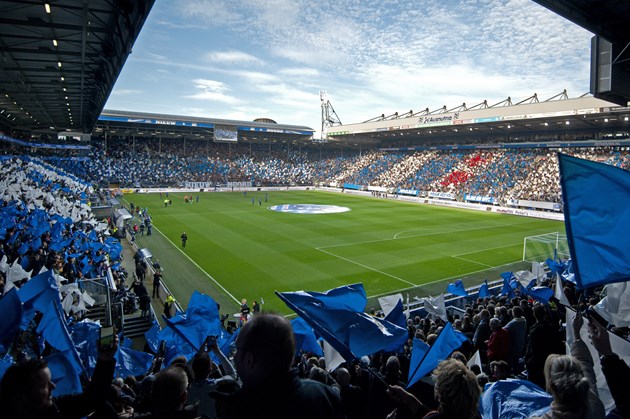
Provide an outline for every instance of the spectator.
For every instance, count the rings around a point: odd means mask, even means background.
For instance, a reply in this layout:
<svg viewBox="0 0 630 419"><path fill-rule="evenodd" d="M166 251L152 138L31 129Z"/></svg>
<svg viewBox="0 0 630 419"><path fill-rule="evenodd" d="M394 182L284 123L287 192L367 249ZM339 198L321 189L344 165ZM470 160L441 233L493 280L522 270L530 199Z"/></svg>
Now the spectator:
<svg viewBox="0 0 630 419"><path fill-rule="evenodd" d="M281 418L344 418L340 396L330 387L315 381L298 379L297 370L291 368L295 350L295 340L290 323L283 317L275 314L261 313L245 323L237 338L234 359L236 369L242 381L242 388L236 392L217 400L218 413L221 418L248 418L258 417L263 413L269 417Z"/></svg>
<svg viewBox="0 0 630 419"><path fill-rule="evenodd" d="M478 404L481 390L477 382L477 377L464 365L460 361L453 359L448 359L441 362L435 370L433 374L435 382L435 396L439 408L435 411L431 411L414 396L399 386L391 386L388 391L389 395L400 404L407 406L417 417L429 418L462 419L472 419L477 417ZM396 410L386 417L392 419L396 419Z"/></svg>
<svg viewBox="0 0 630 419"><path fill-rule="evenodd" d="M487 357L489 361L504 361L507 359L509 351L509 334L504 328L503 330L501 322L497 317L490 319L490 327L492 331L488 341Z"/></svg>
<svg viewBox="0 0 630 419"><path fill-rule="evenodd" d="M482 359L482 363L487 363L487 358L486 354L487 346L487 342L489 338L491 333L490 324L490 312L486 309L482 309L479 314L480 320L473 337L473 344L475 349L479 350Z"/></svg>
<svg viewBox="0 0 630 419"><path fill-rule="evenodd" d="M186 404L189 384L188 377L184 369L174 365L157 373L155 376L151 390L152 411L153 412L135 417L139 419L158 419L162 418L167 419L192 418L196 417L196 408Z"/></svg>
<svg viewBox="0 0 630 419"><path fill-rule="evenodd" d="M579 418L602 419L606 416L603 404L600 400L595 386L596 380L595 373L593 369L593 361L587 346L579 337L583 321L582 316L578 313L573 323L574 335L576 339L571 346L571 356L554 354L549 355L544 366L546 389L553 397L550 411L541 417L545 419L566 418Z"/></svg>
<svg viewBox="0 0 630 419"><path fill-rule="evenodd" d="M536 322L532 327L529 336L529 340L526 352L526 359L527 375L528 379L542 388L545 388L544 366L547 358L550 354L563 354L565 350L563 341L559 331L559 327L548 320L547 310L544 305L539 304L534 307L533 312Z"/></svg>
<svg viewBox="0 0 630 419"><path fill-rule="evenodd" d="M505 328L509 335L509 346L507 362L515 373L520 373L519 360L522 355L527 336L527 324L520 306L516 306L512 308L513 319L505 326Z"/></svg>
<svg viewBox="0 0 630 419"><path fill-rule="evenodd" d="M115 364L114 355L117 349L117 339L111 349L100 351L97 363L89 385L83 393L55 398L51 395L56 385L51 381L51 373L44 359L31 359L17 363L8 368L0 384L0 406L2 406L2 417L8 419L53 418L81 418L105 406L107 395L114 373Z"/></svg>

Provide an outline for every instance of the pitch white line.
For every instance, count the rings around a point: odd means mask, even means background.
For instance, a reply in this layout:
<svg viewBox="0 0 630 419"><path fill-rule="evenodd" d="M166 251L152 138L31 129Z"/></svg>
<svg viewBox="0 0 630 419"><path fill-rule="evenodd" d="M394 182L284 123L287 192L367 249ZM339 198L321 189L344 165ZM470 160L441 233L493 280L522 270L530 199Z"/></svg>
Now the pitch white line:
<svg viewBox="0 0 630 419"><path fill-rule="evenodd" d="M156 227L154 225L153 230L158 232L181 253L195 266L202 272L210 279L227 295L231 298L238 304L240 305L240 301L236 298L226 289L214 278L202 268L191 258L181 249L167 237Z"/></svg>
<svg viewBox="0 0 630 419"><path fill-rule="evenodd" d="M416 288L421 288L427 285L448 281L448 280L457 278L458 279L462 278L462 276L466 276L477 273L486 271L490 269L494 269L510 265L517 262L512 262L501 265L495 266L488 269L483 269L476 271L469 272L462 274L452 276L439 279L429 282L417 285L412 287L408 287L390 291L368 296L368 298L377 298L382 296L394 294L400 292L407 291Z"/></svg>
<svg viewBox="0 0 630 419"><path fill-rule="evenodd" d="M452 256L450 257L466 261L472 263L488 267L489 268L494 268L494 266L489 265L479 262L464 258L456 256Z"/></svg>
<svg viewBox="0 0 630 419"><path fill-rule="evenodd" d="M316 250L320 251L332 256L357 265L369 270L385 275L400 281L406 283L415 287L417 285L413 283L403 279L391 274L381 271L360 263L335 254L322 249L323 248L316 248Z"/></svg>
<svg viewBox="0 0 630 419"><path fill-rule="evenodd" d="M492 250L509 247L512 247L523 244L519 242L514 244L487 248L480 250L453 255L453 257L457 257L465 255L477 253L487 250Z"/></svg>

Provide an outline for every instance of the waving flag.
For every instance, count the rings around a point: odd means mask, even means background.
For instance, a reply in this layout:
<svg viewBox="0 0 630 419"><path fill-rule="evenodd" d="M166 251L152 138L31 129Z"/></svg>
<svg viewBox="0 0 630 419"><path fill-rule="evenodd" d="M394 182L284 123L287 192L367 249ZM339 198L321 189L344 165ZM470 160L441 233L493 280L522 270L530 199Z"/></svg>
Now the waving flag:
<svg viewBox="0 0 630 419"><path fill-rule="evenodd" d="M208 336L219 336L221 328L219 312L215 301L209 296L194 291L189 301L187 309L184 314L179 313L171 319L166 319L166 324L178 333L196 350L200 348Z"/></svg>
<svg viewBox="0 0 630 419"><path fill-rule="evenodd" d="M302 319L298 317L290 322L294 332L296 343L296 354L301 352L312 353L318 356L324 356L323 350L317 341L313 328Z"/></svg>
<svg viewBox="0 0 630 419"><path fill-rule="evenodd" d="M153 355L148 353L131 349L120 345L115 355L116 363L116 368L115 375L118 377L125 377L129 375L137 376L141 376L147 373L152 366L152 363L154 359Z"/></svg>
<svg viewBox="0 0 630 419"><path fill-rule="evenodd" d="M286 296L289 295L294 304L301 304L312 303L321 305L330 308L343 309L357 312L364 311L367 303L366 293L362 283L358 283L332 289L325 292L301 291L286 293L281 293Z"/></svg>
<svg viewBox="0 0 630 419"><path fill-rule="evenodd" d="M488 284L486 279L479 289L478 294L479 297L481 298L485 298L490 296Z"/></svg>
<svg viewBox="0 0 630 419"><path fill-rule="evenodd" d="M429 296L422 299L424 303L424 308L427 313L432 316L442 319L446 322L448 320L446 310L444 296L443 294L438 295L440 296L434 297Z"/></svg>
<svg viewBox="0 0 630 419"><path fill-rule="evenodd" d="M503 279L503 287L499 295L505 295L510 299L514 297L515 295L514 290L511 285L509 281L508 277L511 278L513 273L509 272L504 272L506 273L501 273L501 275ZM505 275L508 274L510 275Z"/></svg>
<svg viewBox="0 0 630 419"><path fill-rule="evenodd" d="M3 296L0 300L0 342L8 342L12 340L17 332L22 318L23 313L22 304L17 294L17 290L13 288Z"/></svg>
<svg viewBox="0 0 630 419"><path fill-rule="evenodd" d="M447 358L450 354L461 346L461 345L469 339L462 333L454 330L450 322L444 327L431 347L426 352L422 351L416 352L412 351L412 356L409 370L408 383L407 387L411 386L435 369L441 361Z"/></svg>
<svg viewBox="0 0 630 419"><path fill-rule="evenodd" d="M482 395L479 410L483 418L488 419L515 419L528 418L534 416L541 416L550 410L550 405L553 399L548 393L536 385L526 380L503 380L487 384Z"/></svg>
<svg viewBox="0 0 630 419"><path fill-rule="evenodd" d="M297 292L276 293L285 303L303 319L336 350L347 360L351 360L375 353L407 336L407 330L382 319L375 318L361 311L355 311L347 308L366 306L351 299L336 298L341 293L350 293L353 297L358 288L364 293L362 283L358 286L352 292L346 287L329 291L325 293Z"/></svg>
<svg viewBox="0 0 630 419"><path fill-rule="evenodd" d="M627 254L630 247L630 171L603 164L577 158L558 153L567 238L573 262L573 267L578 290L604 284L630 280L630 259Z"/></svg>
<svg viewBox="0 0 630 419"><path fill-rule="evenodd" d="M451 293L451 294L459 296L464 297L468 296L468 293L465 288L461 279L459 279L454 283L450 283L447 287L447 292Z"/></svg>

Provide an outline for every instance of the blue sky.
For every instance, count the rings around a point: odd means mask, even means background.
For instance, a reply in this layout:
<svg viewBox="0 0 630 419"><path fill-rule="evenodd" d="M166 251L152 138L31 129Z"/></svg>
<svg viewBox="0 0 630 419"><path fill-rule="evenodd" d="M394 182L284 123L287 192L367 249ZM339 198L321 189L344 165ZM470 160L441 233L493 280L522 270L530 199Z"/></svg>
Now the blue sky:
<svg viewBox="0 0 630 419"><path fill-rule="evenodd" d="M306 125L316 130L318 138L321 125L320 90L327 90L329 99L343 123L358 123L380 115L446 106L452 108L465 103L472 106L486 99L492 104L511 96L514 103L537 92L541 101L567 89L570 97L579 96L589 91L590 33L554 14L530 0L321 0L317 2L297 0L157 0L109 97L106 109L245 120L266 117L285 124Z"/></svg>

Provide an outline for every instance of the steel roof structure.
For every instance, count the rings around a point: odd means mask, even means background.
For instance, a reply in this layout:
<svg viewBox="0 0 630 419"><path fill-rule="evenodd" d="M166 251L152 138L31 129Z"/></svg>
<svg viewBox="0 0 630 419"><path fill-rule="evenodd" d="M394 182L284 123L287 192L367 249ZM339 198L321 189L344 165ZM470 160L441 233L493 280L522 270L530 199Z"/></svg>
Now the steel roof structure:
<svg viewBox="0 0 630 419"><path fill-rule="evenodd" d="M87 133L91 132L105 104L155 0L0 0L0 129L7 133L26 134L40 130L58 131L67 130Z"/></svg>

